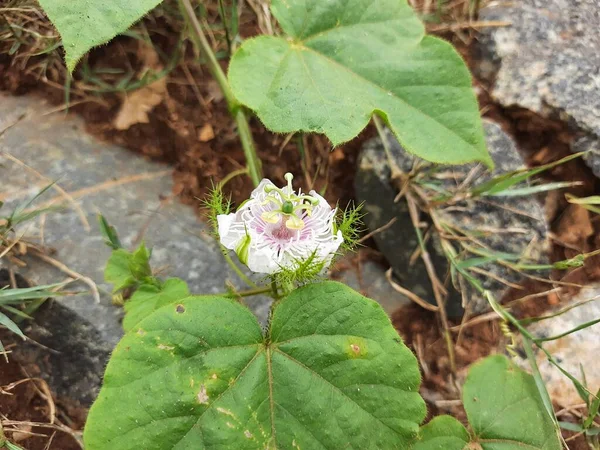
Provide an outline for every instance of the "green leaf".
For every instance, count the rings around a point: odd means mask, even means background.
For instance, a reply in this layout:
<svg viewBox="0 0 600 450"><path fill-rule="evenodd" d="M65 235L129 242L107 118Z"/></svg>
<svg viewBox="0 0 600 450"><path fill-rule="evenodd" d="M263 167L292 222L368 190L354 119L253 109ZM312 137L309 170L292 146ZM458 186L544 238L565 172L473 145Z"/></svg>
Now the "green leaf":
<svg viewBox="0 0 600 450"><path fill-rule="evenodd" d="M108 42L118 35L124 32L163 0L112 0L106 1L84 0L69 1L61 0L39 0L40 5L60 33L65 51L65 60L69 73L73 71L78 61L92 48Z"/></svg>
<svg viewBox="0 0 600 450"><path fill-rule="evenodd" d="M113 292L117 292L121 290L141 284L160 284L152 275L152 271L149 262L151 255L150 251L146 248L144 242L134 252L130 252L124 249L118 249L113 251L105 269L104 276L106 282L114 285Z"/></svg>
<svg viewBox="0 0 600 450"><path fill-rule="evenodd" d="M102 234L105 239L105 243L114 250L116 250L122 247L118 234L114 226L111 226L103 215L99 214L98 219L100 230Z"/></svg>
<svg viewBox="0 0 600 450"><path fill-rule="evenodd" d="M416 450L462 450L470 443L470 437L468 432L462 424L454 418L450 416L438 416L426 425L421 428L419 440L413 448Z"/></svg>
<svg viewBox="0 0 600 450"><path fill-rule="evenodd" d="M134 285L135 285L135 280L133 277L129 268L129 262L132 255L126 250L122 249L118 249L113 251L107 263L104 274L105 282L113 284L113 293Z"/></svg>
<svg viewBox="0 0 600 450"><path fill-rule="evenodd" d="M415 356L403 345L381 306L338 283L324 282L297 289L276 305L266 337L251 312L240 303L221 297L191 297L159 309L127 333L114 352L108 365L102 390L90 412L84 433L85 449L199 450L204 449L312 449L331 448L390 449L407 448L425 414L424 403L418 392L420 376Z"/></svg>
<svg viewBox="0 0 600 450"><path fill-rule="evenodd" d="M134 279L138 280L142 280L148 277L152 277L152 272L149 261L151 256L150 251L146 247L143 242L138 249L133 252L129 261L129 269Z"/></svg>
<svg viewBox="0 0 600 450"><path fill-rule="evenodd" d="M142 320L159 308L190 296L187 284L183 281L179 279L174 278L172 279L167 279L164 284L160 287L152 285L143 285L138 288L131 298L125 303L124 307L126 315L123 321L123 327L126 332L129 331Z"/></svg>
<svg viewBox="0 0 600 450"><path fill-rule="evenodd" d="M385 120L406 150L430 161L441 163L462 163L481 160L491 167L493 163L487 152L481 121L469 71L451 44L431 36L425 36L423 25L405 0L272 0L272 11L287 37L263 36L245 41L232 58L229 69L229 79L233 92L239 101L255 111L266 126L276 132L322 132L336 145L354 138L369 122L373 114L377 114Z"/></svg>
<svg viewBox="0 0 600 450"><path fill-rule="evenodd" d="M474 436L474 441L478 442L483 450L521 450L525 448L544 450L561 450L561 444L551 419L546 411L533 377L518 368L504 356L496 355L487 358L471 368L463 389L463 402Z"/></svg>

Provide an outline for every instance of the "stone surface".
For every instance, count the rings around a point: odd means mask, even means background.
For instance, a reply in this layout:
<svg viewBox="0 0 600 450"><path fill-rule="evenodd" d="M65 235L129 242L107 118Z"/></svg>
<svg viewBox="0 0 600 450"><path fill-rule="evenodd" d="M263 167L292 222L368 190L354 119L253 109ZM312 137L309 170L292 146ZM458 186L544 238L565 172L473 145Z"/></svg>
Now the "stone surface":
<svg viewBox="0 0 600 450"><path fill-rule="evenodd" d="M378 246L392 267L399 284L431 303L435 303L429 278L421 258L412 258L418 244L405 199L393 202L398 190L391 185L389 166L380 137L366 143L361 155L355 185L358 201L364 201L367 214L365 221L370 230L375 230L389 223L394 216L398 220L388 228L376 234L374 238ZM532 195L520 197L487 197L464 200L452 204L442 203L436 208L437 220L476 236L476 241L468 243L473 247L526 256L531 261L545 261L547 227L542 208ZM471 165L439 168L433 171L432 165L419 160L418 178L449 192L457 192L467 176L471 181L468 185L477 185L492 177L483 167ZM495 123L485 122L488 148L496 164L493 176L521 168L524 164L511 139ZM437 238L427 240L428 251L440 279L445 280L449 293L449 312L453 315L461 315L461 294L451 285L448 273L448 264ZM520 275L498 264L486 263L476 267L491 273L492 277L473 272L471 274L501 299L508 286L494 277L515 283L522 279ZM405 173L409 173L418 160L404 151L398 142L388 133L392 156L397 166ZM487 303L474 290L468 289L467 301L474 312L484 309ZM422 216L421 220L430 224L430 218Z"/></svg>
<svg viewBox="0 0 600 450"><path fill-rule="evenodd" d="M545 349L550 352L560 366L581 381L581 367L584 371L588 389L595 394L600 388L600 360L597 353L600 348L600 323L599 323L557 340L547 342L543 344ZM535 337L546 338L559 335L600 317L600 284L582 289L578 295L571 299L569 303L563 302L562 309L569 305L581 304L580 305L556 317L542 321L528 327L528 329ZM549 362L546 356L538 350L536 356L537 363L549 393L553 400L563 407L583 403L571 381ZM529 366L524 358L519 361L525 367Z"/></svg>
<svg viewBox="0 0 600 450"><path fill-rule="evenodd" d="M193 209L177 202L172 196L171 170L166 166L149 162L121 148L101 143L86 134L81 120L62 114L43 115L50 107L37 98L17 98L0 96L0 131L11 125L0 138L0 151L9 153L68 191L83 211L92 229L86 231L76 210L67 204L64 209L46 215L43 227L39 219L21 228L30 241L39 243L42 229L45 244L54 249L53 257L71 269L94 280L101 290L101 301L97 304L89 294L58 298L59 304L45 311L39 322L28 331L46 346L62 354L63 365L54 369L66 378L53 386L62 395L68 395L85 403L94 397L108 354L122 335L121 323L122 309L112 305L108 286L103 279L103 270L110 253L99 231L96 215L101 212L118 231L124 246L131 247L142 238L153 250L151 264L163 277L174 276L185 279L194 293L224 293L226 280L230 280L241 288L222 256L219 248L198 219ZM0 200L7 202L1 211L9 211L16 205L32 197L49 182L0 155ZM11 266L34 284L46 284L64 280L68 275L33 256L23 256L28 267ZM266 298L252 297L247 303L264 324L270 303ZM37 204L42 204L55 198L61 203L64 199L54 190L49 190ZM43 359L47 353L43 346L29 347L26 351L37 351L37 357ZM78 283L72 289L89 290L86 284ZM11 263L4 257L0 266L8 267ZM67 371L69 361L80 361ZM85 358L76 359L78 354L86 354ZM80 347L86 345L88 350L82 351Z"/></svg>
<svg viewBox="0 0 600 450"><path fill-rule="evenodd" d="M356 260L360 260L360 254L356 259L353 255L349 255L338 261L333 268L331 278L345 284L359 292L363 295L375 300L381 305L386 312L390 315L410 302L406 297L395 290L393 288L387 280L385 273L386 269L376 262L369 260L362 261L358 264Z"/></svg>
<svg viewBox="0 0 600 450"><path fill-rule="evenodd" d="M507 21L513 24L508 27L494 27L484 28L480 37L480 48L484 62L480 66L481 75L493 82L492 95L503 106L516 105L536 112L545 116L559 117L569 122L585 136L577 145L577 150L591 150L588 160L596 175L600 176L600 77L600 9L597 0L522 0L493 2L479 13L482 21Z"/></svg>

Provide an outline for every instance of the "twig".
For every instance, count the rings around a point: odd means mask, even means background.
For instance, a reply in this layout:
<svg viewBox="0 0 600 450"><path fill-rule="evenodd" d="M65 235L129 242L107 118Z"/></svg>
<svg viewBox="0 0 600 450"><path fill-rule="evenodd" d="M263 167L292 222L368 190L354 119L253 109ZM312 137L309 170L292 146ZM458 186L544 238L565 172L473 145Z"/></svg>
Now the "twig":
<svg viewBox="0 0 600 450"><path fill-rule="evenodd" d="M370 232L358 240L359 244L364 242L375 235L384 231L391 227L398 219L397 217L393 217L389 222L378 228Z"/></svg>
<svg viewBox="0 0 600 450"><path fill-rule="evenodd" d="M39 258L45 262L55 267L69 276L76 280L80 280L89 286L92 292L92 294L97 303L100 303L100 296L97 285L95 283L91 278L82 275L74 271L59 261L45 254L41 251L34 247L30 247L30 250Z"/></svg>
<svg viewBox="0 0 600 450"><path fill-rule="evenodd" d="M435 312L439 312L439 306L434 305L428 302L409 290L403 287L394 281L392 277L392 270L391 268L386 271L386 278L394 290L404 295L411 300L423 308L430 311Z"/></svg>
<svg viewBox="0 0 600 450"><path fill-rule="evenodd" d="M475 29L486 28L507 27L513 24L509 21L468 21L470 22L465 22L449 24L444 24L435 26L431 26L427 28L429 32L456 31L464 29Z"/></svg>

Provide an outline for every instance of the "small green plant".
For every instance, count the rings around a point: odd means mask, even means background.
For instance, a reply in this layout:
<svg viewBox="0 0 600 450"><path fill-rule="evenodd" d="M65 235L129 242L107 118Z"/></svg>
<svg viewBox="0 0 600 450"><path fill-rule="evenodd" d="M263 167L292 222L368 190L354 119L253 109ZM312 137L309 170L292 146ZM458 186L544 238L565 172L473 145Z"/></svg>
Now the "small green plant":
<svg viewBox="0 0 600 450"><path fill-rule="evenodd" d="M546 412L532 377L502 356L495 356L472 369L464 389L464 400L471 424L468 430L451 417L441 417L420 428L425 415L425 404L418 391L421 379L416 358L403 344L380 305L337 282L307 280L319 275L309 267L319 261L319 271L327 266L344 239L342 228L352 236L359 214L349 209L338 215L314 191L302 196L294 194L289 175L288 185L280 189L266 179L234 213L220 208L223 202L207 201L215 210L215 222L221 242L250 267L267 275L266 284L244 292L197 296L190 293L184 281L177 279L158 280L150 274L150 254L143 245L132 253L116 247L105 274L120 287L124 280L138 280L137 289L124 305L126 314L123 324L126 334L115 350L106 371L103 388L88 417L83 439L87 449L127 449L270 448L461 449L476 445L487 450L500 442L506 450L529 446L546 450L561 449L551 416ZM268 325L263 330L252 313L238 299L259 293L271 295L274 300ZM109 245L118 240L115 230L103 220L103 229L110 231ZM145 268L142 278L136 274L140 266ZM292 271L303 272L294 278L287 275ZM528 418L528 427L522 428L523 416ZM304 231L310 238L297 240ZM116 262L137 259L136 264Z"/></svg>
<svg viewBox="0 0 600 450"><path fill-rule="evenodd" d="M339 283L318 280L342 247L352 247L357 241L358 209L339 214L317 192L295 193L290 173L283 188L263 178L248 121L248 107L272 132L322 132L336 145L353 138L372 120L382 119L408 151L436 163L492 162L485 147L481 122L468 68L449 43L427 35L421 22L405 0L271 0L271 11L285 34L278 36L261 36L238 44L236 21L226 28L229 51L234 50L226 76L189 0L178 1L191 37L220 87L237 128L246 158L247 172L257 189L234 213L218 186L205 205L227 260L251 289L204 296L191 295L185 282L177 279L159 280L150 268L151 252L143 245L131 252L122 248L114 229L101 218L101 228L113 252L104 275L124 302L126 334L110 358L100 395L90 411L83 438L87 449L317 449L324 448L399 449L560 449L559 427L536 378L523 372L503 356L494 356L472 369L464 389L463 402L469 418L469 429L447 416L421 426L427 411L419 393L420 375L417 360L400 339L380 305ZM124 32L161 0L86 2L38 0L61 34L68 69L72 71L85 53ZM269 321L264 330L240 300L259 293L274 298ZM504 190L515 185L523 174L511 174L479 194L492 196L501 184ZM241 263L265 278L259 286L247 277L232 260L228 252L233 250ZM222 18L226 17L224 3L219 1ZM126 301L124 291L134 291Z"/></svg>

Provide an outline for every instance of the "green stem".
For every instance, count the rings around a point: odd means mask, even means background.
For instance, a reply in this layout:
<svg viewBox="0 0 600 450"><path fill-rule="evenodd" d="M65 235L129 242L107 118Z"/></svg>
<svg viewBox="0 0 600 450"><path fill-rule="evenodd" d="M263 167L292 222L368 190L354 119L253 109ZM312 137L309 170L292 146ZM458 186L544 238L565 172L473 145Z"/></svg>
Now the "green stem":
<svg viewBox="0 0 600 450"><path fill-rule="evenodd" d="M230 181L234 178L240 175L244 174L248 174L248 169L246 168L241 168L243 169L236 170L229 173L220 181L219 182L217 186L217 189L222 190L223 187Z"/></svg>
<svg viewBox="0 0 600 450"><path fill-rule="evenodd" d="M235 118L238 129L239 136L241 141L247 163L248 172L255 186L258 186L262 178L262 171L260 159L258 158L252 135L244 109L240 108L239 107L235 114Z"/></svg>
<svg viewBox="0 0 600 450"><path fill-rule="evenodd" d="M240 291L236 292L236 295L240 297L248 297L256 295L258 295L266 293L270 293L272 290L271 286L266 286L268 287L259 287L255 289L246 290L244 291ZM227 295L225 294L220 294L223 295Z"/></svg>
<svg viewBox="0 0 600 450"><path fill-rule="evenodd" d="M189 0L179 0L180 7L187 22L193 31L191 35L192 40L196 46L206 57L208 67L219 86L227 103L229 111L235 119L239 132L242 145L247 162L249 174L255 186L257 186L262 178L260 161L257 155L254 143L246 115L240 104L235 97L228 82L227 78L220 65L203 31L200 23Z"/></svg>
<svg viewBox="0 0 600 450"><path fill-rule="evenodd" d="M230 255L228 249L221 245L222 253L226 261L242 281L243 281L248 285L254 288L258 287L247 275L243 273L239 267L235 264Z"/></svg>

